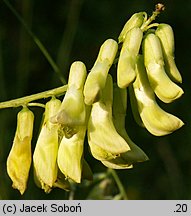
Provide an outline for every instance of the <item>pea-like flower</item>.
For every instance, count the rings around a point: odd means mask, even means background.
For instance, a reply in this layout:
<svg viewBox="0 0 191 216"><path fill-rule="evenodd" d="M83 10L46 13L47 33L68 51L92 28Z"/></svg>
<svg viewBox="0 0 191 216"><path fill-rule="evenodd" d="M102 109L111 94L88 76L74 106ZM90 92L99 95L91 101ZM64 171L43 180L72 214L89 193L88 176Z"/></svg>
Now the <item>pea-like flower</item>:
<svg viewBox="0 0 191 216"><path fill-rule="evenodd" d="M134 90L136 99L137 100L138 110L143 123L147 130L152 134L156 136L161 136L169 134L182 127L184 124L179 118L163 110L157 103L153 89L152 89L149 81L147 75L146 70L144 66L143 60L143 56L139 56L136 67L137 77L133 85Z"/></svg>
<svg viewBox="0 0 191 216"><path fill-rule="evenodd" d="M51 117L57 113L60 107L61 103L61 101L55 98L53 98L48 102L46 103L45 110L44 119L38 139L36 145L33 157L34 166L34 170L36 177L39 181L41 188L45 190L45 192L49 192L50 190L53 186L57 179L58 170L57 161L57 157L59 141L59 124L54 124L50 122Z"/></svg>
<svg viewBox="0 0 191 216"><path fill-rule="evenodd" d="M87 75L86 67L85 66L82 62L78 61L76 61L71 65L68 82L68 88L66 93L59 110L57 114L52 117L51 122L61 124L63 129L65 133L65 136L70 137L77 132L77 127L85 124L85 120L86 116L84 99L83 92L84 83Z"/></svg>
<svg viewBox="0 0 191 216"><path fill-rule="evenodd" d="M143 48L144 62L146 69L149 81L152 88L159 99L166 103L170 103L176 99L177 99L182 96L183 92L182 88L180 87L170 79L165 70L164 64L165 66L162 48L160 40L156 34L152 33L148 33L150 34L147 34L143 42Z"/></svg>
<svg viewBox="0 0 191 216"><path fill-rule="evenodd" d="M27 186L28 177L31 164L31 143L33 131L34 116L32 112L27 107L23 107L23 109L18 113L17 118L17 126L15 135L12 148L7 159L7 172L13 183L13 188L18 189L22 195L25 191Z"/></svg>
<svg viewBox="0 0 191 216"><path fill-rule="evenodd" d="M88 124L88 141L92 155L97 159L100 160L106 160L118 157L121 154L129 150L130 150L130 148L124 139L117 132L113 123L112 114L112 107L113 89L113 85L112 76L108 75L105 88L104 88L101 100L93 104Z"/></svg>
<svg viewBox="0 0 191 216"><path fill-rule="evenodd" d="M127 108L127 89L121 89L116 85L114 86L113 101L113 120L115 127L117 131L126 141L130 148L127 152L123 153L118 157L115 159L110 160L106 162L101 162L107 164L110 168L119 169L131 168L132 167L134 163L141 162L148 160L148 158L141 148L138 147L130 138L125 128L125 120Z"/></svg>
<svg viewBox="0 0 191 216"><path fill-rule="evenodd" d="M58 156L58 164L59 168L61 171L66 177L71 179L77 183L80 183L81 181L82 176L83 160L84 139L85 138L86 126L80 126L77 132L72 137L68 138L65 135L62 139L59 147Z"/></svg>

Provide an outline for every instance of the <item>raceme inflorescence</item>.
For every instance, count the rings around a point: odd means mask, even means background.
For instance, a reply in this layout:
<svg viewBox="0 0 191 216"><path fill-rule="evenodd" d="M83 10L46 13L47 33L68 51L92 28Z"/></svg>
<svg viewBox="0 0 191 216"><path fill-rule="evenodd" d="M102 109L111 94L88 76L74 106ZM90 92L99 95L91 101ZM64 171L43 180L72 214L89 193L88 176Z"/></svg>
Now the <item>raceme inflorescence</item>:
<svg viewBox="0 0 191 216"><path fill-rule="evenodd" d="M22 195L25 192L30 168L33 161L34 182L47 193L51 191L55 186L66 190L70 190L70 182L81 183L83 179L92 180L93 175L90 167L85 159L84 150L84 140L87 138L89 149L93 157L98 160L107 167L113 169L127 169L132 168L134 163L147 161L148 157L141 148L136 145L130 138L125 128L125 122L127 107L127 96L129 97L135 121L155 136L161 136L169 134L182 127L184 123L177 117L163 110L158 104L156 98L165 103L170 103L179 98L183 93L182 89L177 83L183 82L175 63L174 52L174 34L171 26L164 23L160 24L152 22L156 17L164 8L162 4L157 4L156 9L151 17L148 18L145 12L135 13L125 24L120 34L117 42L113 39L108 39L102 44L95 63L88 74L85 64L80 61L76 61L71 65L68 80L67 89L63 90L62 94L65 94L61 102L59 98L60 94L52 93L51 98L46 104L41 126L33 155L31 151L31 143L33 132L34 115L29 108L30 103L19 104L24 108L18 113L17 120L17 126L12 148L7 159L7 172L13 183L13 187L19 190ZM116 83L113 78L109 73L112 65L115 65L114 69L116 72Z"/></svg>

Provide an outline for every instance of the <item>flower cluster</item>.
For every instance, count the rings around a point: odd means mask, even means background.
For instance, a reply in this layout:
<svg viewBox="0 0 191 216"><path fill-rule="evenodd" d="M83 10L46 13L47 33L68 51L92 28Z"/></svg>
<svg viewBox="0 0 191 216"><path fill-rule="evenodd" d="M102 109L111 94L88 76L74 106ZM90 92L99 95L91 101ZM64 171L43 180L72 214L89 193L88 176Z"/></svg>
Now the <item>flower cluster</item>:
<svg viewBox="0 0 191 216"><path fill-rule="evenodd" d="M118 43L112 39L106 40L102 45L99 51L98 56L92 68L88 74L84 63L77 61L72 64L70 68L67 90L62 102L58 98L53 97L46 104L41 127L33 155L33 161L34 177L36 184L46 192L50 192L53 187L59 187L65 190L70 190L70 181L81 183L82 179L92 180L92 172L87 162L84 157L84 142L86 134L90 151L93 157L109 168L116 169L127 169L132 168L134 163L141 162L148 160L147 156L142 149L135 144L129 137L125 128L125 121L127 105L127 91L128 89L134 118L137 123L148 130L152 134L158 136L162 136L173 132L181 127L183 123L180 119L160 108L156 101L156 96L165 103L169 103L180 97L184 92L175 82L182 82L181 76L176 66L174 59L174 37L172 29L168 24L150 24L145 12L135 13L129 20L128 20L120 34L118 39ZM9 175L13 182L13 187L19 190L22 195L25 191L32 159L31 146L34 116L32 112L26 106L18 113L17 122L17 127L13 145L7 160L7 170ZM111 66L117 62L117 83L114 83L112 76L109 73Z"/></svg>

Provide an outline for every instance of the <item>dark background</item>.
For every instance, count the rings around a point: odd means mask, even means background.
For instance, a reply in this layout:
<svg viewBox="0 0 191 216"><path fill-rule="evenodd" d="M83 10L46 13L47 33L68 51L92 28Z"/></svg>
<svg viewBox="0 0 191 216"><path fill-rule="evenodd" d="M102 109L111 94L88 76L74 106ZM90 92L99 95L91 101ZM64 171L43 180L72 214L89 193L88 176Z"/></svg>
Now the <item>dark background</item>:
<svg viewBox="0 0 191 216"><path fill-rule="evenodd" d="M190 91L191 47L190 43L191 33L190 27L191 1L168 0L163 2L167 9L157 18L157 22L164 22L172 25L175 35L175 48L176 62L183 78L182 88L186 92L180 99L171 104L159 104L166 110L181 118L185 123L184 127L170 135L162 137L153 136L143 129L136 125L132 117L130 107L127 116L127 124L128 132L133 141L143 149L151 159L147 162L138 164L132 169L117 172L123 184L129 199L191 199L191 112ZM32 30L40 39L60 68L63 74L67 78L70 64L77 59L84 62L89 70L92 66L102 43L108 38L112 38L116 40L125 22L134 12L146 11L150 16L157 1L141 0L58 0L54 1L50 0L43 1L33 0L9 0L15 9L19 12ZM44 56L18 20L4 3L0 0L0 102L50 89L62 85L57 76ZM0 199L68 199L68 195L74 199L103 199L112 198L118 191L113 179L107 175L99 185L94 190L95 182L73 187L75 191L69 194L57 188L48 195L34 185L32 170L31 171L27 190L23 196L11 187L11 182L6 171L6 159L11 148L16 126L16 115L20 108L0 109ZM107 169L89 155L87 150L85 156L94 173L106 173ZM32 146L33 150L43 110L39 108L31 108L35 115L35 126Z"/></svg>

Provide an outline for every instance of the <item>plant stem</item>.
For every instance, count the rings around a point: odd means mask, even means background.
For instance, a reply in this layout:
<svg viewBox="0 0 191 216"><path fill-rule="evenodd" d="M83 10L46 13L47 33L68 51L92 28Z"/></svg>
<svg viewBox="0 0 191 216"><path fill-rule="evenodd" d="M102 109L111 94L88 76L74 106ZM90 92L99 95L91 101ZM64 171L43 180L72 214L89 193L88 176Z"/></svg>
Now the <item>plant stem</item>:
<svg viewBox="0 0 191 216"><path fill-rule="evenodd" d="M157 5L156 3L155 10L154 12L153 10L153 14L149 17L147 21L143 23L142 27L141 25L141 30L144 31L148 30L147 29L147 28L151 22L155 20L158 15L163 11L164 11L165 8L163 4L159 3Z"/></svg>
<svg viewBox="0 0 191 216"><path fill-rule="evenodd" d="M3 0L7 7L11 10L18 20L19 20L26 30L36 44L43 54L53 69L57 74L62 83L65 84L67 83L61 72L59 68L48 52L47 50L42 43L38 38L31 30L28 26L27 24L22 18L19 14L14 8L8 1L9 0Z"/></svg>
<svg viewBox="0 0 191 216"><path fill-rule="evenodd" d="M81 10L84 0L70 0L69 3L67 16L66 21L65 31L64 31L60 46L58 50L57 63L60 68L64 71L67 71L69 63L70 57L71 52L75 37L78 25L79 18ZM65 60L63 64L63 59Z"/></svg>
<svg viewBox="0 0 191 216"><path fill-rule="evenodd" d="M45 108L45 105L41 103L28 103L27 106L29 107L30 106L34 106L38 107Z"/></svg>
<svg viewBox="0 0 191 216"><path fill-rule="evenodd" d="M128 200L128 198L122 183L121 182L121 181L118 176L115 170L111 169L109 169L108 168L109 174L110 172L113 177L117 185L121 195L122 195L122 196L124 200Z"/></svg>
<svg viewBox="0 0 191 216"><path fill-rule="evenodd" d="M35 94L28 96L23 97L11 100L3 102L0 102L0 109L13 107L17 107L21 106L26 105L30 102L32 101L39 100L39 99L51 97L57 95L55 96L60 96L64 94L64 91L65 93L67 89L67 85L65 85L63 86L49 90Z"/></svg>
<svg viewBox="0 0 191 216"><path fill-rule="evenodd" d="M2 45L2 35L0 31L0 85L1 99L2 99L6 98L7 94L6 95L5 84L5 80L4 73L5 75L4 71L3 58L3 53L2 48L3 50ZM1 28L2 28L1 24L0 27Z"/></svg>
<svg viewBox="0 0 191 216"><path fill-rule="evenodd" d="M29 77L30 69L30 55L31 41L29 36L25 29L21 24L20 27L18 42L18 58L16 68L16 73L17 73L16 77L17 81L16 84L18 87L16 90L16 96L22 95L23 93L26 89ZM29 28L31 28L32 24L33 10L33 1L22 1L21 4L21 13L23 18L27 23Z"/></svg>

